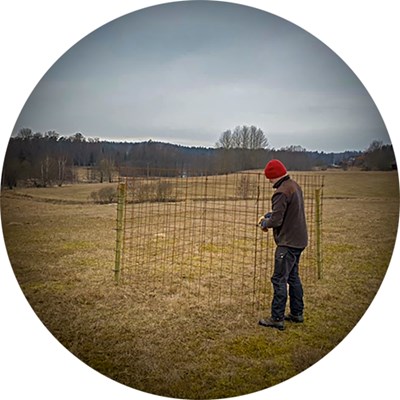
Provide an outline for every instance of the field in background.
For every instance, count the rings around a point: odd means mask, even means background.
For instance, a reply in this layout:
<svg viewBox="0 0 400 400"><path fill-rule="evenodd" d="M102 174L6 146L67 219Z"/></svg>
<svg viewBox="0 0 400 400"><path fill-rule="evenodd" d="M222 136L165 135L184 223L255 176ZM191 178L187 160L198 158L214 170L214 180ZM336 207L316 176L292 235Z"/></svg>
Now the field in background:
<svg viewBox="0 0 400 400"><path fill-rule="evenodd" d="M164 396L190 398L210 398L234 396L257 391L284 381L312 365L336 346L348 333L362 316L378 290L390 261L397 230L399 207L398 178L396 172L325 171L323 230L324 279L316 284L307 286L305 292L305 325L289 325L284 332L257 327L257 320L242 317L234 307L224 309L224 313L212 312L171 294L148 296L126 284L115 285L113 279L116 205L98 205L90 202L90 193L110 184L75 185L58 188L3 190L1 202L3 231L11 263L23 291L39 318L61 343L84 362L109 377L134 388Z"/></svg>

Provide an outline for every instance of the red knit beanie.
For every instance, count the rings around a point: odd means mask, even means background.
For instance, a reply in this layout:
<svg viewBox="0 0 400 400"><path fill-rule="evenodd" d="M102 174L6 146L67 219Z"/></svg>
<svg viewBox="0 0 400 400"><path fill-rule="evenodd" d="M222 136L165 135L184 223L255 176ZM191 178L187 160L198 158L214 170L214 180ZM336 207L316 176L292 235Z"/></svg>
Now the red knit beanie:
<svg viewBox="0 0 400 400"><path fill-rule="evenodd" d="M286 168L282 162L276 159L272 159L272 160L268 162L264 170L264 173L267 179L276 179L284 176L287 172Z"/></svg>

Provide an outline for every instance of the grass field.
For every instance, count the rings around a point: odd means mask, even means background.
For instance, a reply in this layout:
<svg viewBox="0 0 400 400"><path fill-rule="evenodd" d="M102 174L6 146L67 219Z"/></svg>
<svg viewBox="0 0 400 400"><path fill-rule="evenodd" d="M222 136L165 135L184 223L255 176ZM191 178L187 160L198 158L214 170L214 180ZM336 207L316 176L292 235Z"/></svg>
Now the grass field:
<svg viewBox="0 0 400 400"><path fill-rule="evenodd" d="M396 172L325 171L323 230L324 279L305 288L306 320L303 325L289 325L284 332L257 327L257 320L239 315L234 307L225 309L223 314L210 311L172 295L147 296L126 283L118 286L113 281L116 205L95 205L89 202L90 193L103 185L78 185L59 188L6 190L2 192L1 205L3 230L10 260L22 290L39 318L62 344L85 363L114 380L143 391L169 397L198 399L230 397L254 392L282 382L309 367L329 352L349 333L365 312L378 290L390 261L397 231L399 208L398 178Z"/></svg>

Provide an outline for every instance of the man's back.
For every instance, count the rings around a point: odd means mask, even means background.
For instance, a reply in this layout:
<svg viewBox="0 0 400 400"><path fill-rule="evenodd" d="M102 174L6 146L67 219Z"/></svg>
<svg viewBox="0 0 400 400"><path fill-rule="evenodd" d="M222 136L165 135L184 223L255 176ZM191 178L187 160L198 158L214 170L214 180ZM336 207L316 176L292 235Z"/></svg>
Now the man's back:
<svg viewBox="0 0 400 400"><path fill-rule="evenodd" d="M280 246L286 246L303 249L308 245L308 237L304 205L303 193L299 185L288 176L284 177L273 186L276 190L272 198L273 219L271 220L269 225L273 228L275 243Z"/></svg>

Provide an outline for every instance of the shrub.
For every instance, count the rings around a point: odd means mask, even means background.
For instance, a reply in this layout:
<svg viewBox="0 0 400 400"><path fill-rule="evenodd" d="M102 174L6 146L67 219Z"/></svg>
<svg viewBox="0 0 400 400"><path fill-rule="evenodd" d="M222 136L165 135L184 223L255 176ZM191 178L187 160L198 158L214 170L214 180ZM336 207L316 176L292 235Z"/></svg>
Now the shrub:
<svg viewBox="0 0 400 400"><path fill-rule="evenodd" d="M116 202L117 198L117 192L115 188L113 187L105 187L97 191L92 192L90 196L93 200L95 203L104 204L108 204Z"/></svg>
<svg viewBox="0 0 400 400"><path fill-rule="evenodd" d="M174 200L173 193L173 185L169 182L161 180L157 180L150 182L137 182L134 187L134 197L135 201L142 202L161 202L172 201Z"/></svg>
<svg viewBox="0 0 400 400"><path fill-rule="evenodd" d="M246 175L241 175L240 179L236 188L236 194L239 198L244 199L249 199L255 197L257 194L257 183L248 176Z"/></svg>

